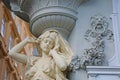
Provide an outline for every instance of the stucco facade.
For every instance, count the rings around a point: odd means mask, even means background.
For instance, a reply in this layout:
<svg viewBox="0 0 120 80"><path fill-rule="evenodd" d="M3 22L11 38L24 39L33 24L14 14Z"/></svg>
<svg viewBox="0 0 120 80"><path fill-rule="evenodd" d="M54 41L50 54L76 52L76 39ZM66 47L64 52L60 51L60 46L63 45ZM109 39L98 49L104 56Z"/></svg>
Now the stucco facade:
<svg viewBox="0 0 120 80"><path fill-rule="evenodd" d="M36 1L30 2L29 0L23 1L22 0L20 4L16 4L17 1L19 2L21 1L17 0L16 2L13 1L15 0L11 0L9 6L7 5L13 12L24 20L30 22L30 27L25 28L27 32L27 33L24 32L24 28L22 27L23 34L21 34L21 39L23 39L27 36L31 36L31 33L28 31L31 31L33 35L37 37L42 33L47 30L51 29L55 29L59 31L63 36L68 41L72 48L74 53L74 58L73 62L70 63L74 65L74 66L71 71L70 71L68 76L70 80L108 80L106 79L113 80L119 80L120 70L119 72L120 66L120 55L119 51L120 43L120 27L119 29L120 23L120 1L118 0L74 0L76 1L68 0L63 1L61 0L41 1ZM88 56L90 49L94 51L90 53L92 53L97 56ZM31 56L34 48L32 44L30 48L29 46ZM22 25L25 26L29 26L26 22L27 25ZM87 59L88 63L86 65L86 61ZM39 5L38 6L38 2L41 4ZM28 48L25 49L28 51ZM3 0L4 2L5 4L5 0ZM42 5L42 3L44 4L46 5ZM17 23L17 21L14 22ZM98 42L99 44L96 43Z"/></svg>

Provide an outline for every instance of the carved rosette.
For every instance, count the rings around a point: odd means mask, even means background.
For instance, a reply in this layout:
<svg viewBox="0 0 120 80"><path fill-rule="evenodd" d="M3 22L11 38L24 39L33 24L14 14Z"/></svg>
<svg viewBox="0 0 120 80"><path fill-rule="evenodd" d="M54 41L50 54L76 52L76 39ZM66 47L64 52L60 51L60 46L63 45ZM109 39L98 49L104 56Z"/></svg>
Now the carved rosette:
<svg viewBox="0 0 120 80"><path fill-rule="evenodd" d="M5 2L5 0L3 0L4 2L5 3L9 4L11 10L20 17L25 20L29 22L30 22L30 29L34 36L35 35L37 37L44 31L47 29L51 29L52 28L56 29L65 35L66 38L70 33L75 25L77 18L77 11L76 11L77 9L83 1L88 1L86 0L7 0L9 1Z"/></svg>
<svg viewBox="0 0 120 80"><path fill-rule="evenodd" d="M104 58L104 53L105 55L104 51L105 45L104 41L105 39L108 40L112 40L113 42L113 34L111 30L109 29L108 28L109 23L108 19L104 16L100 15L96 15L92 17L91 18L91 22L90 26L91 25L89 29L86 31L85 36L84 34L85 40L86 40L92 44L92 47L84 50L84 52L80 54L84 54L81 56L77 56L77 55L73 57L73 58L70 65L70 69L71 71L75 71L81 69L86 69L86 66L101 66L103 64L105 56Z"/></svg>

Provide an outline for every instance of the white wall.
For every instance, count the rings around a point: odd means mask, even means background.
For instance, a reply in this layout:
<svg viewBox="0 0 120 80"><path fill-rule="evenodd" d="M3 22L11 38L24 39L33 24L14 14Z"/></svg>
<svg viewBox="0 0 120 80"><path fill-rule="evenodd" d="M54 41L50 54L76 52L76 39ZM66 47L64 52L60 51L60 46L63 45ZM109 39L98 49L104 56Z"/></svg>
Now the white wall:
<svg viewBox="0 0 120 80"><path fill-rule="evenodd" d="M76 23L76 25L71 33L71 34L68 41L69 41L70 44L75 54L78 54L79 56L82 55L83 52L85 48L89 48L91 47L91 43L87 42L84 38L84 35L87 29L89 28L90 24L90 17L96 15L96 14L100 14L107 17L107 18L111 18L110 17L112 14L112 0L89 0L89 1L82 4L81 5L78 10L78 19ZM104 65L108 65L108 60L113 56L114 52L114 44L109 42L106 42L105 45L106 45L105 50L105 61ZM70 80L86 80L88 79L87 74L85 71L81 71L81 70L74 73L71 73L70 76ZM109 26L112 31L112 27L110 23L110 26ZM111 44L108 44L109 43Z"/></svg>
<svg viewBox="0 0 120 80"><path fill-rule="evenodd" d="M112 0L89 0L89 1L82 4L81 5L78 10L78 19L76 23L76 25L72 32L70 36L69 41L75 54L77 54L81 55L81 54L84 50L85 48L89 48L91 45L91 43L88 43L84 38L85 31L89 28L90 24L90 17L96 15L96 14L100 14L107 17L107 18L111 18L110 17L112 14ZM114 51L114 47L110 47L115 45L111 44L107 44L108 43L106 42L105 52L106 56L105 56L107 61L108 60L113 56ZM110 24L109 29L110 27L112 31L112 28ZM107 62L104 64L107 65Z"/></svg>

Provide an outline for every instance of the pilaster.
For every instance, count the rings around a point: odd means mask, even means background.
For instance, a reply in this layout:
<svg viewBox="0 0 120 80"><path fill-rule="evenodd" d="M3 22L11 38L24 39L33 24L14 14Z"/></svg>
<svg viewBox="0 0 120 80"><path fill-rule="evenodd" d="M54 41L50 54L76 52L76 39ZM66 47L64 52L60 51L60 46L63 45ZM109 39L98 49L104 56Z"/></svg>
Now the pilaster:
<svg viewBox="0 0 120 80"><path fill-rule="evenodd" d="M120 26L119 28L120 24L120 4L119 6L120 2L119 0L113 0L113 13L111 17L112 18L113 26L114 39L115 49L115 53L113 57L109 60L109 65L112 66L120 66L120 49L119 51L120 47Z"/></svg>

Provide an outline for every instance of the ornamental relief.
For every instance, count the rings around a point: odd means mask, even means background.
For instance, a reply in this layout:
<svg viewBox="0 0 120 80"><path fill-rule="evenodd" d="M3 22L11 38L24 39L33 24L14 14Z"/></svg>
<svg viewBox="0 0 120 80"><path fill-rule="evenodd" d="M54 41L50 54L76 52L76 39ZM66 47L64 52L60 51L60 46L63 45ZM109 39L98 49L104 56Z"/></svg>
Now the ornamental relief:
<svg viewBox="0 0 120 80"><path fill-rule="evenodd" d="M108 28L109 24L109 20L104 16L100 15L96 15L92 17L91 16L90 23L91 21L90 26L90 28L85 32L84 39L89 42L91 43L92 47L87 49L84 49L83 54L80 58L78 55L73 57L73 58L70 65L70 71L76 72L74 71L81 69L85 69L87 65L88 66L101 66L103 64L105 56L104 53L105 55L104 51L105 45L105 40L109 40L113 41L113 32L109 29Z"/></svg>
<svg viewBox="0 0 120 80"><path fill-rule="evenodd" d="M89 41L91 37L92 38L93 38L97 40L105 39L109 40L113 40L113 32L109 29L108 28L109 24L109 20L104 16L100 15L96 15L90 18L92 19L90 20L91 22L90 26L91 25L90 27L86 32L84 36L85 36L85 39Z"/></svg>
<svg viewBox="0 0 120 80"><path fill-rule="evenodd" d="M75 10L79 7L81 3L89 1L90 0L34 0L36 1L32 1L32 3L39 4L39 7L37 4L38 8L42 8L46 7L55 6L67 7ZM13 3L20 7L20 8L24 6L30 6L25 4L27 3L30 3L29 0L25 1L27 0L16 0L18 1L11 0L11 3ZM11 4L11 6L12 6L12 5ZM36 6L36 8L37 8L37 7Z"/></svg>

